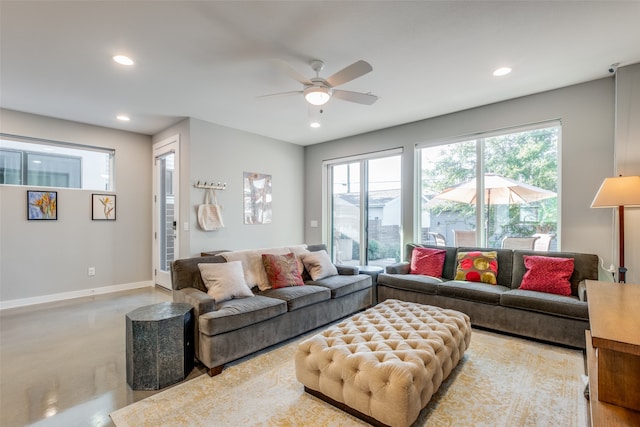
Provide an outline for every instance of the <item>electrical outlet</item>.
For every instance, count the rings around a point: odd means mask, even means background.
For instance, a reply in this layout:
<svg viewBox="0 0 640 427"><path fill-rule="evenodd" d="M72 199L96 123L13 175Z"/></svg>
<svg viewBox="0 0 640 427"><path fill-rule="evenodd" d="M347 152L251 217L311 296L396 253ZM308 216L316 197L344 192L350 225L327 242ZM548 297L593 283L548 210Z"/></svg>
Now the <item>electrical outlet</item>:
<svg viewBox="0 0 640 427"><path fill-rule="evenodd" d="M96 267L89 267L88 270L88 276L95 276L96 273L95 268Z"/></svg>

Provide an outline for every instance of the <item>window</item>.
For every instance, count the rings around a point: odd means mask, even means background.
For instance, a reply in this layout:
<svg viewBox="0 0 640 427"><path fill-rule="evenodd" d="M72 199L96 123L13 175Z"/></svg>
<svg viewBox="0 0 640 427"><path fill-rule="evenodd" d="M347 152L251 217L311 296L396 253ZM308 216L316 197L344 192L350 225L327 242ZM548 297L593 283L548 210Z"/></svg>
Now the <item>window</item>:
<svg viewBox="0 0 640 427"><path fill-rule="evenodd" d="M73 188L95 190L115 191L113 175L114 150L63 143L4 134L0 134L0 184Z"/></svg>
<svg viewBox="0 0 640 427"><path fill-rule="evenodd" d="M528 246L536 250L558 250L557 240L559 223L557 194L559 186L558 150L561 130L559 123L554 122L527 128L514 129L434 144L418 146L420 169L420 206L418 242L454 246L478 246L490 248L499 248L515 242L524 248ZM508 237L527 237L531 239L504 239Z"/></svg>
<svg viewBox="0 0 640 427"><path fill-rule="evenodd" d="M385 152L332 161L325 164L329 183L330 193L328 197L329 212L328 217L330 222L328 239L334 262L350 265L372 265L383 266L400 261L401 244L401 150L392 150Z"/></svg>

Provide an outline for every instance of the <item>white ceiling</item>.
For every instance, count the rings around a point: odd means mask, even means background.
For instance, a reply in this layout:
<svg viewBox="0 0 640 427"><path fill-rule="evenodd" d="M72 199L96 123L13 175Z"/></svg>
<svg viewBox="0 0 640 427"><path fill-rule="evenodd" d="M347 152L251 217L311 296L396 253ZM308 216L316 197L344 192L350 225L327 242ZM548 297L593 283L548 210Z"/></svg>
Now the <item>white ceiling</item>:
<svg viewBox="0 0 640 427"><path fill-rule="evenodd" d="M621 66L640 62L640 1L290 1L73 1L0 1L1 29L0 97L1 107L152 135L187 116L302 145L306 145L366 132L608 76L609 65L619 62ZM309 61L319 58L325 62L324 78L361 58L371 63L374 71L339 88L372 93L380 97L372 107L333 99L325 106L320 130L308 127L308 110L302 96L256 98L265 94L302 89L300 85L272 64L271 58L283 59L304 75L313 76ZM128 69L111 61L114 54L129 54L137 63ZM514 69L508 77L496 78L491 73L496 67L508 65ZM131 116L131 122L121 123L114 118L122 112Z"/></svg>

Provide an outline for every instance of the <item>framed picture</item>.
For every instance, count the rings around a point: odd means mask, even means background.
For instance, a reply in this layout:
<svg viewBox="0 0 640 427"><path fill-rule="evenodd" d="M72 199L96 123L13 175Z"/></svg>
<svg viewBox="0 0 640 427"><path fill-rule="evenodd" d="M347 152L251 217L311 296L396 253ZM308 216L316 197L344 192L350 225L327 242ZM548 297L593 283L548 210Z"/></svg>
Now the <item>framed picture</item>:
<svg viewBox="0 0 640 427"><path fill-rule="evenodd" d="M27 190L27 212L28 220L58 220L57 205L57 191L37 191Z"/></svg>
<svg viewBox="0 0 640 427"><path fill-rule="evenodd" d="M112 194L92 194L92 220L116 220L116 196Z"/></svg>
<svg viewBox="0 0 640 427"><path fill-rule="evenodd" d="M244 172L244 224L266 224L271 223L272 217L272 177L268 174Z"/></svg>

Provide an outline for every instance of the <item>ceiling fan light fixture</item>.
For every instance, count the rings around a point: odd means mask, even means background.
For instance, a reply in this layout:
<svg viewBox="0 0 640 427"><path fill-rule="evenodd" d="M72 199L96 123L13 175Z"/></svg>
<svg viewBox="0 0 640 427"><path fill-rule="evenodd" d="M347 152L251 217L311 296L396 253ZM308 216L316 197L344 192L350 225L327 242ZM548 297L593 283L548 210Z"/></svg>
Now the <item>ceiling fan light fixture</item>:
<svg viewBox="0 0 640 427"><path fill-rule="evenodd" d="M305 89L304 94L306 101L312 105L318 106L323 105L328 102L331 97L331 89L325 87L317 86L313 86Z"/></svg>

